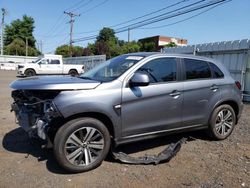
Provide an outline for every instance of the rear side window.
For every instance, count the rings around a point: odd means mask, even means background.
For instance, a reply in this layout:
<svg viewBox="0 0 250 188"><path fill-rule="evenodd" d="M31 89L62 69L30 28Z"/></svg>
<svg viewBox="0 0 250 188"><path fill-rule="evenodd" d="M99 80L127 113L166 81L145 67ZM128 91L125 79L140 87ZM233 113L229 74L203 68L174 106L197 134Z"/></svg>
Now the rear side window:
<svg viewBox="0 0 250 188"><path fill-rule="evenodd" d="M189 80L196 79L200 79L211 78L211 71L209 66L207 62L205 61L198 60L192 59L184 59L185 68L186 72L186 79Z"/></svg>
<svg viewBox="0 0 250 188"><path fill-rule="evenodd" d="M51 64L60 64L60 61L58 60L52 60L48 63Z"/></svg>
<svg viewBox="0 0 250 188"><path fill-rule="evenodd" d="M209 63L212 71L213 73L213 77L216 78L223 78L224 76L223 72L214 64L213 63Z"/></svg>

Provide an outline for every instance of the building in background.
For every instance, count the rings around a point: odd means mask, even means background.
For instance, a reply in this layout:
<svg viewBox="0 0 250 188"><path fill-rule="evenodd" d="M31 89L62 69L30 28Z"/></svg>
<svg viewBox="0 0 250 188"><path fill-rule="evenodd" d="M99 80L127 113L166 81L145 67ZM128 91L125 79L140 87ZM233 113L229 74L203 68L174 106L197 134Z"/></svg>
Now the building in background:
<svg viewBox="0 0 250 188"><path fill-rule="evenodd" d="M155 36L139 39L139 43L140 42L143 44L153 42L158 50L160 50L165 47L165 45L169 44L170 43L174 43L178 46L185 46L187 45L187 41L186 39L182 39L173 37L169 37L163 36L157 35L159 36Z"/></svg>

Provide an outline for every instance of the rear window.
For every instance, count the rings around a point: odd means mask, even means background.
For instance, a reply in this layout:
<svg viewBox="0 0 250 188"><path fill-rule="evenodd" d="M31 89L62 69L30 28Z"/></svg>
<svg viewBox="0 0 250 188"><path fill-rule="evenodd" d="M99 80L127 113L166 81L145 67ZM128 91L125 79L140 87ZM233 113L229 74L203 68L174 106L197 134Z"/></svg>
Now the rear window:
<svg viewBox="0 0 250 188"><path fill-rule="evenodd" d="M212 71L213 73L213 77L216 78L223 78L224 76L223 72L214 64L213 63L209 63Z"/></svg>
<svg viewBox="0 0 250 188"><path fill-rule="evenodd" d="M186 79L189 80L196 79L200 79L211 78L211 71L209 66L207 62L205 61L198 60L192 59L184 59L185 68L186 72Z"/></svg>

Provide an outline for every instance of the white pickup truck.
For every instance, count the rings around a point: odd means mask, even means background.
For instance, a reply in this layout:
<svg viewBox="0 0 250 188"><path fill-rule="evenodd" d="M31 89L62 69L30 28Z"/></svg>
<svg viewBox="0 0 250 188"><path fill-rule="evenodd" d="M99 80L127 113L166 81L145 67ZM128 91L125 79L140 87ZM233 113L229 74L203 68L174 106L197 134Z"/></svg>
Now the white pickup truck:
<svg viewBox="0 0 250 188"><path fill-rule="evenodd" d="M31 76L38 75L63 74L68 74L74 76L75 76L84 72L84 66L82 65L68 64L63 64L62 56L58 55L44 54L44 55L37 57L39 58L35 61L30 63L19 64L17 67L17 71L18 75L25 76Z"/></svg>

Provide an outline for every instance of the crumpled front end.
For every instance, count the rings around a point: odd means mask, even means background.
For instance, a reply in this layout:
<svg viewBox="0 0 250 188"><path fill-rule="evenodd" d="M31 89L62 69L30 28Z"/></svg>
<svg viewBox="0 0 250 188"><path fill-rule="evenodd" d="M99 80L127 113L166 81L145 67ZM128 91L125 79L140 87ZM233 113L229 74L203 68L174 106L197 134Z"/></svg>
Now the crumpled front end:
<svg viewBox="0 0 250 188"><path fill-rule="evenodd" d="M48 132L50 123L56 118L58 118L61 116L53 102L53 100L61 91L55 91L33 90L12 90L12 96L14 100L13 104L11 106L11 111L15 112L17 123L28 133L29 137L34 138L38 137L43 140L48 140Z"/></svg>

